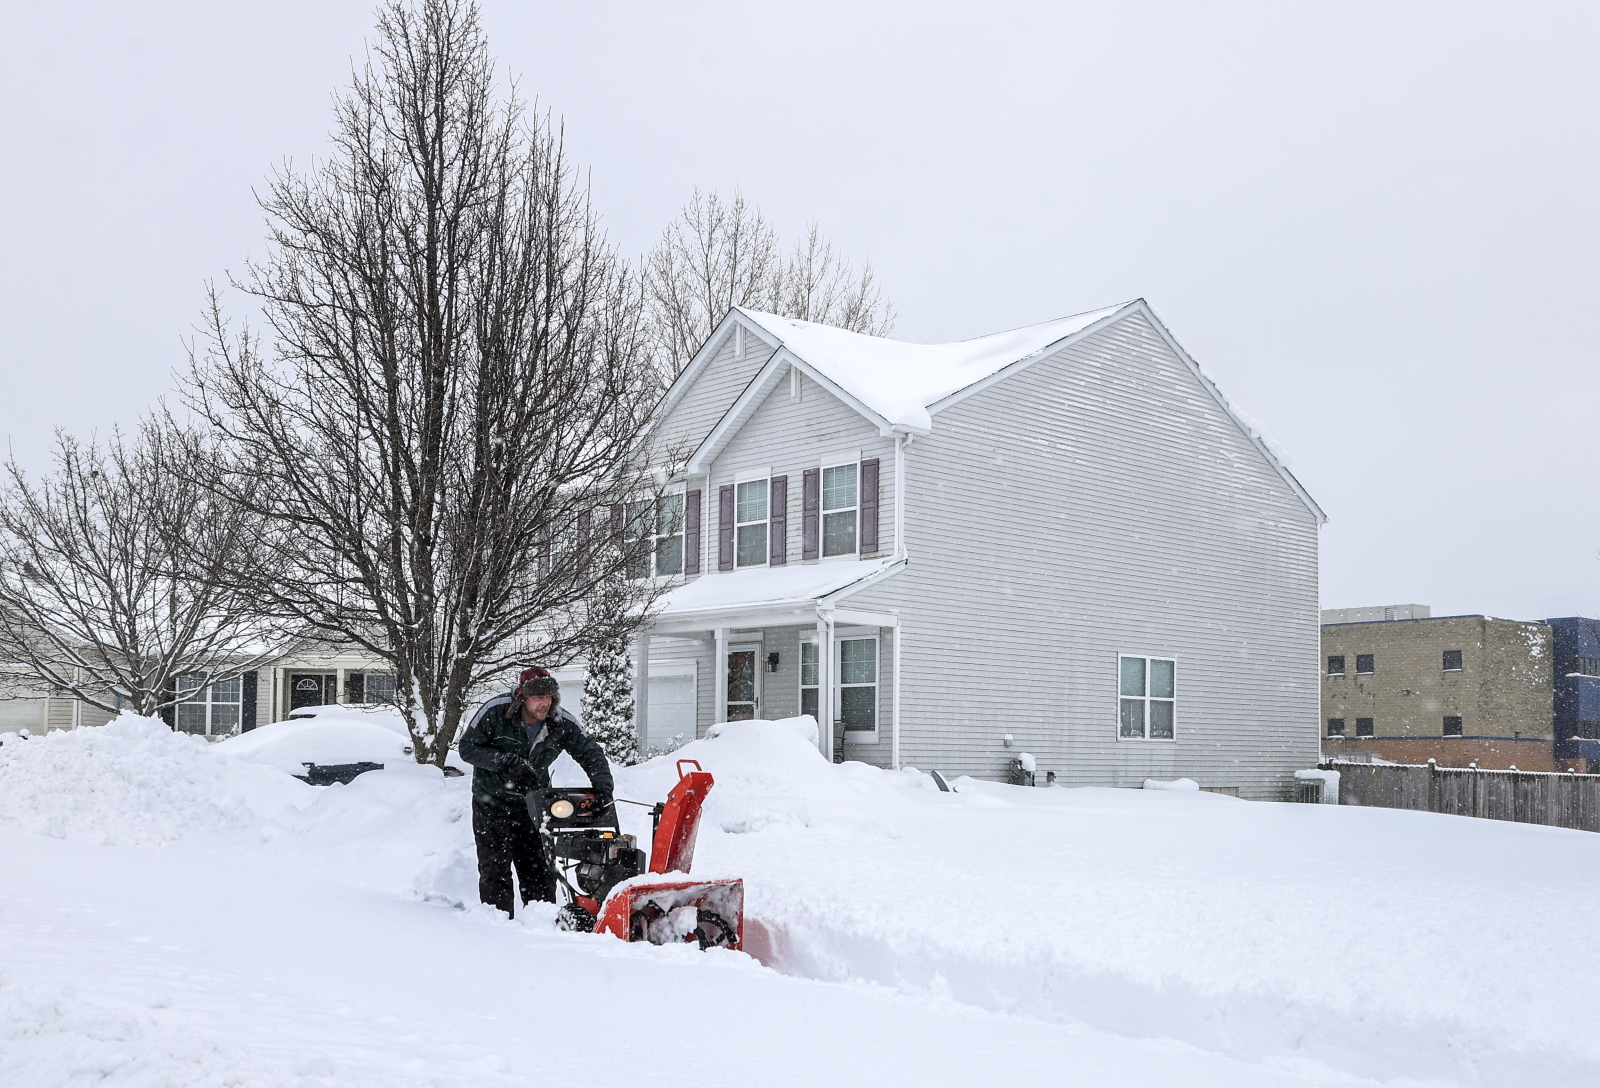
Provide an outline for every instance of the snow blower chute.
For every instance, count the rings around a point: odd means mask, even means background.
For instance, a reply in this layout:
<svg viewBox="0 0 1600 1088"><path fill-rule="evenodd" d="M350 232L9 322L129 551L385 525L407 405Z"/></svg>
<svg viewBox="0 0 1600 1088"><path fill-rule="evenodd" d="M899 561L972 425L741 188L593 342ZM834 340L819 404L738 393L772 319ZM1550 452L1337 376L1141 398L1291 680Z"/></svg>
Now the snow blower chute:
<svg viewBox="0 0 1600 1088"><path fill-rule="evenodd" d="M590 790L552 789L530 792L527 805L564 895L557 924L569 930L606 932L626 940L660 944L697 942L701 948L720 947L738 950L742 945L743 884L740 879L688 880L702 807L714 780L695 760L679 760L676 767L680 776L664 802L652 806L653 830L648 872L682 879L644 880L646 861L633 836L622 834L614 806L600 811Z"/></svg>

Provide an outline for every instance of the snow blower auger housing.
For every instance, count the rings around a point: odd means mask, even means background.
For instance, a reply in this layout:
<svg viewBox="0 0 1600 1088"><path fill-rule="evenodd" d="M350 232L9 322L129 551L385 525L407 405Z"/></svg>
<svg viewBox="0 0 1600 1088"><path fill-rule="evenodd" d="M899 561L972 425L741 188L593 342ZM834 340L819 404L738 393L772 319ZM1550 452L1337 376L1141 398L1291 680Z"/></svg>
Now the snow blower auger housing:
<svg viewBox="0 0 1600 1088"><path fill-rule="evenodd" d="M743 884L740 879L688 880L702 807L715 779L692 760L679 760L677 766L680 777L664 802L652 806L653 828L648 874L679 875L682 879L646 880L646 855L637 847L635 836L622 834L614 806L600 810L591 790L551 789L530 792L526 800L563 894L557 924L566 929L609 933L628 941L647 941L655 944L698 943L701 948L720 947L737 950L742 947Z"/></svg>

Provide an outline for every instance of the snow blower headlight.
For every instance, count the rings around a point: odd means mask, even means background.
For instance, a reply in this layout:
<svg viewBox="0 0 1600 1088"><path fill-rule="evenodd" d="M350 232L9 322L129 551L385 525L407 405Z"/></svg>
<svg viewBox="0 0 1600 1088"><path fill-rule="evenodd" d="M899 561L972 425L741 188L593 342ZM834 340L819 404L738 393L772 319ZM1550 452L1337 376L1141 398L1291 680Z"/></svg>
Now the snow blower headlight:
<svg viewBox="0 0 1600 1088"><path fill-rule="evenodd" d="M551 805L550 812L552 816L558 819L565 819L573 815L574 811L574 806L569 800L561 799L556 801Z"/></svg>

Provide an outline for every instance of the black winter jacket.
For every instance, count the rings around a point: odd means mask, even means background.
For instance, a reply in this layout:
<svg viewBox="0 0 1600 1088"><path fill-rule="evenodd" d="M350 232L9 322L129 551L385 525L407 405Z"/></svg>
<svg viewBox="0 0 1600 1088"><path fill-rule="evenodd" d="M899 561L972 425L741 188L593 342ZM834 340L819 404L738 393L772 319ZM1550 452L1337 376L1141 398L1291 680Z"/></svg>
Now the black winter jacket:
<svg viewBox="0 0 1600 1088"><path fill-rule="evenodd" d="M462 759L473 765L473 801L509 811L525 811L525 792L550 787L549 767L563 750L570 754L586 772L593 789L607 799L614 793L614 782L604 752L596 741L586 735L575 718L558 704L551 715L535 732L533 742L520 716L507 717L513 699L508 694L489 701L479 710L457 745ZM518 758L531 762L537 774L533 780L516 773Z"/></svg>

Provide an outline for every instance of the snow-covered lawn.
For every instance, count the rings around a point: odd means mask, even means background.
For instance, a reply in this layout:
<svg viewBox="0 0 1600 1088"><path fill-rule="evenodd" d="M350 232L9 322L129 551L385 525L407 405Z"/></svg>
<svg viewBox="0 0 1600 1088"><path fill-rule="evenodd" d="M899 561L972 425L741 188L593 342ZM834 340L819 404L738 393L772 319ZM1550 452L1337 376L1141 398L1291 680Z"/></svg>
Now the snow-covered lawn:
<svg viewBox="0 0 1600 1088"><path fill-rule="evenodd" d="M825 764L792 724L744 723L618 776L621 795L655 801L675 779L674 758L696 758L716 776L694 872L745 878L749 955L645 946L552 931L547 908L510 922L476 903L465 779L397 761L346 786L310 788L276 768L293 744L256 763L153 723L130 720L0 747L0 1086L70 1085L761 1085L968 1085L998 1082L1135 1086L1354 1084L1579 1085L1600 1079L1599 940L1588 920L1600 895L1600 835L1406 812L1254 803L1187 791L1031 790L965 780L944 794L924 774Z"/></svg>

